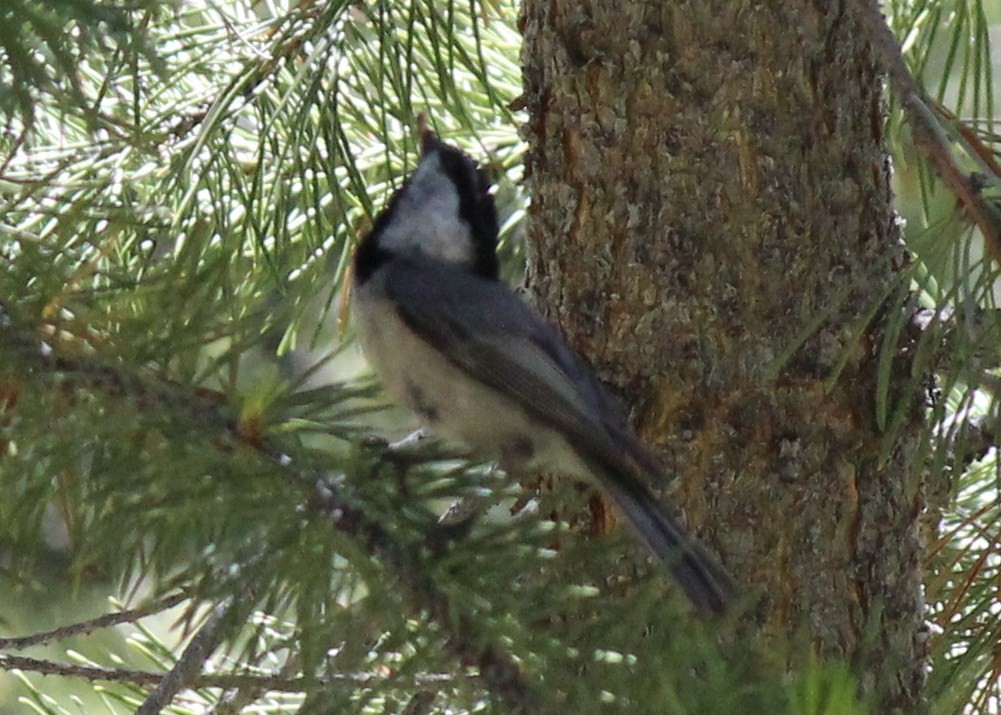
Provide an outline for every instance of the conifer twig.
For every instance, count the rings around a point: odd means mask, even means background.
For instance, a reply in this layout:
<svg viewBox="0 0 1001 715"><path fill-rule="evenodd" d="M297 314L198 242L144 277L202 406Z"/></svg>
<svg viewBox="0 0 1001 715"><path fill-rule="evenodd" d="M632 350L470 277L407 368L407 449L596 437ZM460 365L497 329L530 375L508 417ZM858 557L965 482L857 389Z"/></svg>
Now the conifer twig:
<svg viewBox="0 0 1001 715"><path fill-rule="evenodd" d="M347 682L365 684L386 678L385 674L364 672L345 674L331 674L307 680L300 676L274 675L262 675L250 673L221 673L199 673L189 680L186 687L193 689L215 688L228 690L243 689L252 689L257 692L272 692L303 693L311 683L322 687ZM30 657L0 654L0 670L29 672L45 675L82 678L89 681L114 682L142 687L157 686L166 676L162 673L122 668L114 668L59 662ZM423 686L432 686L453 681L455 677L447 673L427 673L413 675L413 683Z"/></svg>
<svg viewBox="0 0 1001 715"><path fill-rule="evenodd" d="M187 387L148 375L128 365L108 362L92 356L61 355L50 346L42 346L31 329L21 324L0 305L0 363L9 362L20 365L37 378L59 376L62 382L77 380L81 385L113 397L128 399L176 414L191 429L212 432L227 441L243 444L268 461L274 469L286 475L290 482L316 489L316 484L325 483L321 494L313 493L308 497L313 504L319 504L338 530L357 540L366 553L379 558L412 601L416 610L424 613L443 630L445 647L463 664L475 666L484 685L514 713L539 712L532 690L523 678L519 666L500 644L493 644L490 636L483 632L474 619L455 607L448 593L442 590L421 566L426 560L425 555L416 551L419 547L398 542L377 517L368 514L342 489L317 475L299 472L295 460L261 441L243 439L239 425L224 412L226 406L206 399ZM162 690L165 694L175 687L197 687L203 676L178 668L178 677ZM203 643L195 647L185 665L204 662L203 649L209 645L216 631L213 627ZM0 669L20 668L10 656L0 656Z"/></svg>
<svg viewBox="0 0 1001 715"><path fill-rule="evenodd" d="M133 623L148 616L159 613L173 607L190 596L183 593L178 593L146 605L101 616L95 618L27 636L10 638L0 638L0 650L18 650L59 641L73 636L84 635L97 630L125 623Z"/></svg>
<svg viewBox="0 0 1001 715"><path fill-rule="evenodd" d="M1001 265L1001 218L984 197L973 175L963 169L956 160L952 145L935 115L924 99L924 92L909 69L896 39L892 34L877 0L855 0L861 23L869 36L869 41L911 128L915 146L923 153L935 171L982 233L989 252L996 264Z"/></svg>
<svg viewBox="0 0 1001 715"><path fill-rule="evenodd" d="M193 636L170 671L165 675L136 711L136 715L156 715L168 706L178 692L188 687L191 681L200 674L202 666L221 641L224 635L223 623L230 601L217 606L206 621Z"/></svg>
<svg viewBox="0 0 1001 715"><path fill-rule="evenodd" d="M248 706L260 698L262 694L266 692L265 688L258 686L247 686L231 689L222 695L211 711L211 715L238 715ZM294 654L290 654L277 673L281 677L292 677L296 671L298 658Z"/></svg>

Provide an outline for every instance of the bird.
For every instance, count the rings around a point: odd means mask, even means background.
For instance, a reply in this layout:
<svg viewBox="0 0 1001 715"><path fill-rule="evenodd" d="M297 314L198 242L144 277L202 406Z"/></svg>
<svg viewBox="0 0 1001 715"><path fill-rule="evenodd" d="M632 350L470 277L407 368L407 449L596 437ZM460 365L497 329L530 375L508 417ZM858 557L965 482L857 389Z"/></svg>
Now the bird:
<svg viewBox="0 0 1001 715"><path fill-rule="evenodd" d="M498 221L489 179L477 163L460 149L444 142L420 119L418 125L422 153L415 169L394 193L357 246L353 261L352 310L362 351L391 399L415 412L425 429L512 473L545 469L592 481L605 493L649 550L663 561L697 610L717 614L727 611L736 598L736 585L714 556L662 507L645 480L661 478L664 471L631 429L625 411L598 379L593 369L569 347L557 330L502 280L497 252Z"/></svg>

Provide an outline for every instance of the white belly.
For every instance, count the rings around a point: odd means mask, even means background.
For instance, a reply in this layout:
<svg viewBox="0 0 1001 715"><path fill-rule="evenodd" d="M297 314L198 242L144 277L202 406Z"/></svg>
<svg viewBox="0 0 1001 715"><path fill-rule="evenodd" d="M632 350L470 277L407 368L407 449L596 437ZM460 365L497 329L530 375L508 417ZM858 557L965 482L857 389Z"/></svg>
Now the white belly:
<svg viewBox="0 0 1001 715"><path fill-rule="evenodd" d="M361 344L367 358L378 375L391 398L414 411L436 435L461 443L485 460L499 460L505 469L520 469L529 466L547 466L578 474L586 472L562 436L540 423L515 401L471 378L415 334L401 321L391 301L385 298L374 298L380 276L376 275L358 291L353 304Z"/></svg>

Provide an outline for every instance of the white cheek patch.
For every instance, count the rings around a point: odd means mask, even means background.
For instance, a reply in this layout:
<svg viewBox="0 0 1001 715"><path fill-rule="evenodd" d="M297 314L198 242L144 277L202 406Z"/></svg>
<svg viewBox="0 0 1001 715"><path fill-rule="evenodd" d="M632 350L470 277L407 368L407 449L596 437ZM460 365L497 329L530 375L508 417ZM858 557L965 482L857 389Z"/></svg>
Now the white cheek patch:
<svg viewBox="0 0 1001 715"><path fill-rule="evenodd" d="M476 259L469 225L459 215L460 203L459 196L453 183L443 171L437 153L424 158L412 177L395 210L392 220L384 229L379 241L382 249L399 254L418 254L448 262L471 264Z"/></svg>

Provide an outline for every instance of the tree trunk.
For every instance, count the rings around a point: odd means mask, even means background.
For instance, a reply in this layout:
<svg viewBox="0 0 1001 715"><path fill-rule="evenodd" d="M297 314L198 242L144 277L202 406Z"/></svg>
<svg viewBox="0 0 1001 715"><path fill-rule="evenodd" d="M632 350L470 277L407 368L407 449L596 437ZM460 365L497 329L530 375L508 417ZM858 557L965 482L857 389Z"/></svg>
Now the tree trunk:
<svg viewBox="0 0 1001 715"><path fill-rule="evenodd" d="M669 486L689 525L718 553L755 605L751 617L767 636L798 638L806 630L819 657L847 662L884 708L914 709L923 679L921 547L916 528L923 496L916 468L919 411L915 401L893 452L881 458L884 436L877 424L876 395L903 383L907 369L900 365L878 384L881 321L857 333L886 296L904 259L892 204L880 80L869 48L841 4L806 0L767 3L637 0L525 0L524 17L529 190L531 194L529 280L543 308L634 409L640 433L660 454L674 480ZM827 383L846 359L833 388Z"/></svg>

